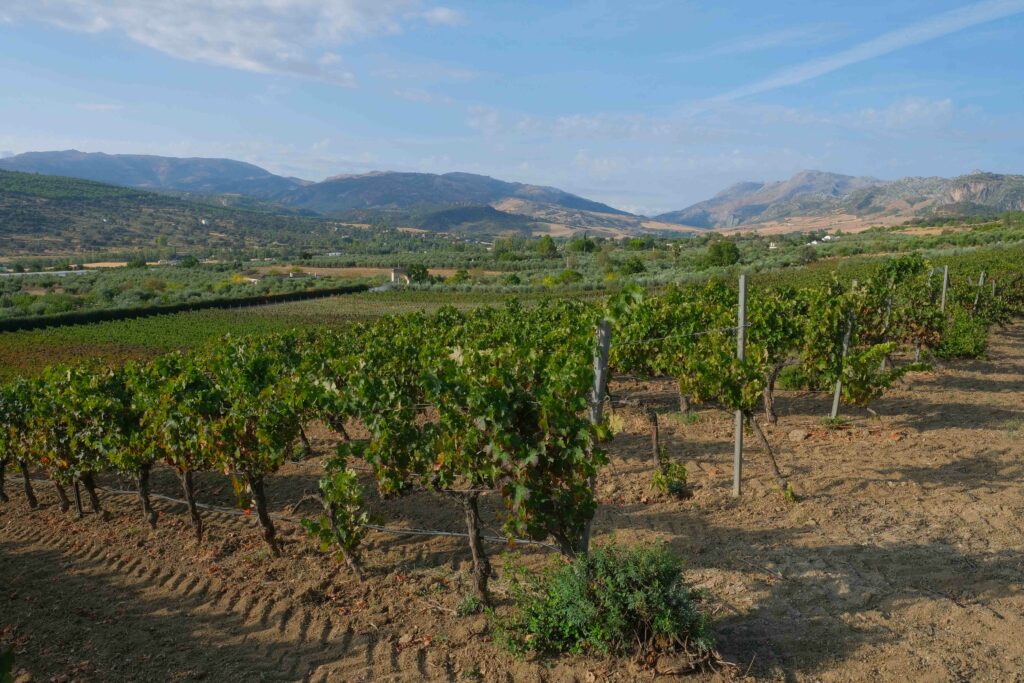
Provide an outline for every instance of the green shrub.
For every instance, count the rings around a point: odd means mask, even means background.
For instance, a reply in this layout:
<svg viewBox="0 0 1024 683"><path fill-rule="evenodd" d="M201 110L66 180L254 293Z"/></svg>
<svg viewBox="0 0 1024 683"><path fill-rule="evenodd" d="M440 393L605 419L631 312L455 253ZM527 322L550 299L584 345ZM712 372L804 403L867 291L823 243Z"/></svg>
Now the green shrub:
<svg viewBox="0 0 1024 683"><path fill-rule="evenodd" d="M588 557L579 556L570 563L551 568L538 577L514 565L509 573L515 609L513 616L498 625L501 642L518 654L528 651L550 654L593 650L620 655L629 654L641 656L664 652L680 652L689 656L695 669L712 664L716 659L708 620L696 607L700 594L692 592L682 581L680 560L663 545L629 547L612 544L593 549Z"/></svg>
<svg viewBox="0 0 1024 683"><path fill-rule="evenodd" d="M689 493L687 485L687 471L685 465L674 461L668 456L667 450L663 445L658 452L658 469L653 476L651 486L653 490L680 498L687 497Z"/></svg>
<svg viewBox="0 0 1024 683"><path fill-rule="evenodd" d="M791 365L783 368L776 379L776 387L784 390L803 390L807 388L809 383L808 377L802 367L798 365Z"/></svg>
<svg viewBox="0 0 1024 683"><path fill-rule="evenodd" d="M972 317L962 309L954 307L951 315L947 320L942 336L941 342L935 350L935 355L944 359L978 358L983 356L987 347L988 327L984 321Z"/></svg>

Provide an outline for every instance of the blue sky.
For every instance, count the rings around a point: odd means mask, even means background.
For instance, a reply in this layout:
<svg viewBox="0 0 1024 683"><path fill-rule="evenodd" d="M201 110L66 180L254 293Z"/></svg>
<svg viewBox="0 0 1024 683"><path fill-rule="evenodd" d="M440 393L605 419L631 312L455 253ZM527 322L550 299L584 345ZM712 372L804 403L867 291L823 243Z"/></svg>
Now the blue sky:
<svg viewBox="0 0 1024 683"><path fill-rule="evenodd" d="M945 0L717 2L674 0L491 0L480 2L413 0L4 0L0 7L0 154L55 149L237 158L308 179L375 170L466 171L556 186L633 211L655 212L681 208L742 180L778 180L807 168L891 178L907 175L957 175L973 169L1024 173L1024 0L949 1Z"/></svg>

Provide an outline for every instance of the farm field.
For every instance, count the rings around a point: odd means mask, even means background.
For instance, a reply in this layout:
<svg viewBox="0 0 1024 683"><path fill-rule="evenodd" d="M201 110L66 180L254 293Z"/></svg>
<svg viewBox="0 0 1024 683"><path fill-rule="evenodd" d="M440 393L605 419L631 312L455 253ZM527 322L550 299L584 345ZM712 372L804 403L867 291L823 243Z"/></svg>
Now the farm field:
<svg viewBox="0 0 1024 683"><path fill-rule="evenodd" d="M302 301L232 309L215 309L155 316L144 318L0 334L0 381L23 375L31 375L54 363L71 363L90 360L115 365L130 359L147 359L172 350L194 347L227 334L240 335L322 326L338 327L387 315L418 311L433 312L445 304L462 308L497 302L500 296L488 293L429 291L368 292Z"/></svg>
<svg viewBox="0 0 1024 683"><path fill-rule="evenodd" d="M1024 323L994 331L986 360L956 361L933 372L913 374L872 406L879 418L849 408L849 425L832 431L821 425L830 400L820 393L778 392L779 424L768 433L801 500L791 505L780 499L758 446L748 448L744 498L731 498L732 421L725 413L707 409L686 420L677 412L675 387L667 382L617 382L612 393L656 405L667 450L686 464L694 491L690 500L667 499L649 491L654 468L646 419L638 412L618 409L624 429L609 445L611 461L599 478L595 541L666 542L686 559L686 581L706 591L719 651L737 667L688 680L1013 680L1024 667L1024 502L1019 485L1024 469ZM11 504L0 506L1 642L14 644L21 680L358 680L649 681L652 674L625 661L593 657L518 660L497 647L485 616L456 614L461 597L470 591L470 556L461 540L371 532L365 542L366 581L361 585L318 552L297 524L279 521L284 556L275 559L266 551L254 517L204 511L209 536L197 548L183 507L157 498L161 527L154 533L141 522L135 497L101 493L113 519L61 514L49 486L37 484L43 509L28 513L16 478L10 477ZM427 492L382 502L365 474L371 521L390 527L462 530L460 508ZM289 464L266 480L273 511L291 518L301 514L290 507L317 488L321 458L336 446L325 430L310 435L318 458ZM198 476L199 501L229 507L236 502L228 478L207 472ZM153 492L179 497L181 488L169 469L154 472ZM519 550L526 564L540 567L556 554L533 545ZM495 562L498 578L493 584L499 617L508 604L502 564ZM100 484L128 490L129 484L106 477ZM483 498L485 520L495 513Z"/></svg>

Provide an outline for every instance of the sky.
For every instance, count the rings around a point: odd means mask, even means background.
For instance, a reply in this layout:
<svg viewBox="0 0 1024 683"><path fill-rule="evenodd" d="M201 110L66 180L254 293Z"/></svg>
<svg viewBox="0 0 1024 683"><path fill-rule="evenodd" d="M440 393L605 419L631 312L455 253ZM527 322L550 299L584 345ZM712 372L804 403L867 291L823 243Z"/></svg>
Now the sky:
<svg viewBox="0 0 1024 683"><path fill-rule="evenodd" d="M782 180L805 168L890 179L910 175L958 175L975 170L1024 173L1024 0L862 0L766 1L622 0L210 0L1 0L0 5L0 155L53 149L233 158L255 163L273 172L310 179L377 170L484 173L502 179L554 186L631 211L650 214L683 208L738 182Z"/></svg>

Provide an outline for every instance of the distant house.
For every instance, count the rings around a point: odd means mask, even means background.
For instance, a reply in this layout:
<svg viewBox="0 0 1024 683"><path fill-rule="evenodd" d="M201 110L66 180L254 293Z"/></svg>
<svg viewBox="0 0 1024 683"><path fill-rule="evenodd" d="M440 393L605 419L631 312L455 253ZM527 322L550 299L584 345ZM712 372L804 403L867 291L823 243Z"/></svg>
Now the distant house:
<svg viewBox="0 0 1024 683"><path fill-rule="evenodd" d="M263 278L259 277L245 277L246 281L252 284L257 284L261 282Z"/></svg>
<svg viewBox="0 0 1024 683"><path fill-rule="evenodd" d="M404 284L410 284L411 281L407 271L405 268L398 267L396 268L392 268L391 272L390 281L394 283L404 282Z"/></svg>
<svg viewBox="0 0 1024 683"><path fill-rule="evenodd" d="M825 235L822 239L822 241L830 241L833 239L831 235Z"/></svg>
<svg viewBox="0 0 1024 683"><path fill-rule="evenodd" d="M770 250L774 250L778 249L778 245L774 242L770 242L768 246L769 251Z"/></svg>

